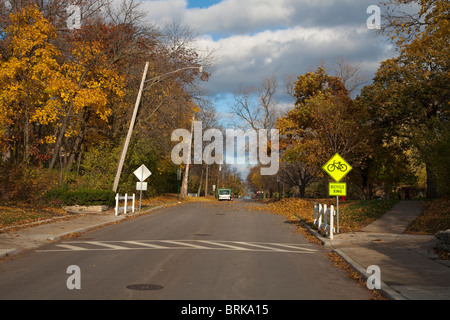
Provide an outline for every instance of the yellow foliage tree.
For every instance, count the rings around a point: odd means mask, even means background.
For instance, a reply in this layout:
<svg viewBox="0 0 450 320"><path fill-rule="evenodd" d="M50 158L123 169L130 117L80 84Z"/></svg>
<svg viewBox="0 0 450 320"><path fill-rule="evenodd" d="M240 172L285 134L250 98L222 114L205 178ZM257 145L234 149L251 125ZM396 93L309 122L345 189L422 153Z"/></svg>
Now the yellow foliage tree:
<svg viewBox="0 0 450 320"><path fill-rule="evenodd" d="M122 100L124 93L124 77L120 75L109 62L100 42L95 40L80 40L72 42L71 60L65 63L62 67L62 72L65 77L58 90L58 99L63 108L60 121L60 128L56 138L51 160L49 166L51 170L54 166L59 154L63 139L73 136L81 135L80 141L84 138L84 132L81 132L81 126L86 124L90 118L95 118L94 122L97 121L96 125L103 125L108 123L108 120L112 113L112 108L113 102Z"/></svg>
<svg viewBox="0 0 450 320"><path fill-rule="evenodd" d="M2 125L0 131L0 142L4 148L10 147L16 153L22 152L24 162L28 161L32 147L32 125L46 125L55 123L60 112L58 104L52 99L52 95L61 79L60 66L57 60L61 53L49 41L56 37L55 29L42 15L36 5L31 5L10 16L11 23L6 30L6 39L9 51L0 61L0 117Z"/></svg>

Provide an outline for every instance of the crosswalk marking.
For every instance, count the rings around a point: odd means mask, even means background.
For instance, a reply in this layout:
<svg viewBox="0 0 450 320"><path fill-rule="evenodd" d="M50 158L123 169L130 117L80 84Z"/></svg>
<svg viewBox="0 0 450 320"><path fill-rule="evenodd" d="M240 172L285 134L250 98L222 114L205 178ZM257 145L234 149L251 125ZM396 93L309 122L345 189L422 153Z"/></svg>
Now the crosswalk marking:
<svg viewBox="0 0 450 320"><path fill-rule="evenodd" d="M174 244L178 245L185 246L197 249L210 249L210 248L202 246L198 246L187 242L181 241L175 241L165 240L162 242L167 243Z"/></svg>
<svg viewBox="0 0 450 320"><path fill-rule="evenodd" d="M185 249L194 250L218 250L241 251L277 252L282 253L312 253L318 251L311 248L310 244L269 243L261 242L229 241L202 240L136 240L132 241L73 241L56 244L53 248L37 250L37 252L85 251L100 251L123 250L181 250Z"/></svg>
<svg viewBox="0 0 450 320"><path fill-rule="evenodd" d="M271 245L282 246L280 247L285 247L293 249L297 249L298 251L299 247L297 246L290 245L286 244L276 243L271 243ZM305 248L302 248L302 250L315 252L317 250Z"/></svg>
<svg viewBox="0 0 450 320"><path fill-rule="evenodd" d="M94 245L99 246L101 246L112 249L123 250L128 249L128 247L119 246L104 242L96 241L86 241L85 243Z"/></svg>
<svg viewBox="0 0 450 320"><path fill-rule="evenodd" d="M60 247L65 248L69 250L77 251L81 251L88 250L88 249L81 247L71 245L67 244L59 244L56 246ZM67 251L66 249L65 251Z"/></svg>
<svg viewBox="0 0 450 320"><path fill-rule="evenodd" d="M218 246L220 246L231 249L244 251L251 250L245 248L234 246L231 245L218 242L202 240L201 242L203 243L210 244Z"/></svg>
<svg viewBox="0 0 450 320"><path fill-rule="evenodd" d="M167 247L162 246L149 243L144 242L132 241L123 241L124 243L129 244L141 246L156 249L167 249Z"/></svg>
<svg viewBox="0 0 450 320"><path fill-rule="evenodd" d="M269 247L265 245L264 246L259 244L250 243L246 242L236 242L236 243L248 246L251 246L268 250L270 250L282 252L288 252L288 250L279 249L275 248Z"/></svg>

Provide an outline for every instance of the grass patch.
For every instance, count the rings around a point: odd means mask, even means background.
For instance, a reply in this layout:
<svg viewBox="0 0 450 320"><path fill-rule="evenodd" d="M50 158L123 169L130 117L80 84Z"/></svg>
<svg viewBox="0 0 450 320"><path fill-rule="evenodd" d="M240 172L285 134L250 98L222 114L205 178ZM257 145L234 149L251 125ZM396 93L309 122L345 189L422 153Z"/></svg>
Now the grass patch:
<svg viewBox="0 0 450 320"><path fill-rule="evenodd" d="M450 197L442 198L430 201L424 202L424 211L410 224L405 232L412 234L434 234L438 232L438 231L450 229Z"/></svg>
<svg viewBox="0 0 450 320"><path fill-rule="evenodd" d="M398 203L398 200L383 200L378 199L374 200L360 200L346 201L339 204L339 212L340 232L346 232L357 231L361 229L380 218L385 213Z"/></svg>
<svg viewBox="0 0 450 320"><path fill-rule="evenodd" d="M26 204L4 204L0 206L0 229L13 227L18 226L29 223L38 222L43 220L50 219L56 217L63 217L67 215L67 214L64 210L57 208L36 205Z"/></svg>
<svg viewBox="0 0 450 320"><path fill-rule="evenodd" d="M357 231L375 221L396 204L399 200L352 200L339 203L339 220L340 232L346 232ZM309 199L289 198L274 202L253 206L254 209L266 210L272 213L279 214L285 216L288 220L293 221L298 217L307 224L312 225L314 218L314 203L327 204L328 207L332 205L336 208L336 202L335 198L323 199Z"/></svg>

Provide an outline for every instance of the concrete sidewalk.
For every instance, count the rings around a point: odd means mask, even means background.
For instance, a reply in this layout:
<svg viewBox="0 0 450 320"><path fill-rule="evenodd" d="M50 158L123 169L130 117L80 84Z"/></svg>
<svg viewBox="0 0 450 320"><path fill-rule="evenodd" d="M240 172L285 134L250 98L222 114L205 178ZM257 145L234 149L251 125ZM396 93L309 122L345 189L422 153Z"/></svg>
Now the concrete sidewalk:
<svg viewBox="0 0 450 320"><path fill-rule="evenodd" d="M353 266L353 268L367 278L370 274L366 273L367 268L372 265L378 266L381 271L381 290L388 298L398 300L450 300L450 261L439 259L438 255L433 252L436 241L435 236L403 234L408 225L421 213L422 209L420 202L414 201L401 201L379 219L358 232L342 234L335 234L333 240L319 236L323 243L331 248Z"/></svg>

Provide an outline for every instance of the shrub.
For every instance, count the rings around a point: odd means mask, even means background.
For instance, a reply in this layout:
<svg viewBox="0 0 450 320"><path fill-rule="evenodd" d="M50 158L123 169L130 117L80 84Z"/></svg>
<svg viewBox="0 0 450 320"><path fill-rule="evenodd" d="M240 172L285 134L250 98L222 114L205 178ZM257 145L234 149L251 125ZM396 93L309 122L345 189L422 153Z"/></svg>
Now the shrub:
<svg viewBox="0 0 450 320"><path fill-rule="evenodd" d="M78 205L92 206L93 205L104 205L113 206L115 202L115 193L111 190L86 190L84 189L72 191L67 190L67 188L61 188L48 191L45 196L50 202L54 203L58 201L67 206Z"/></svg>

